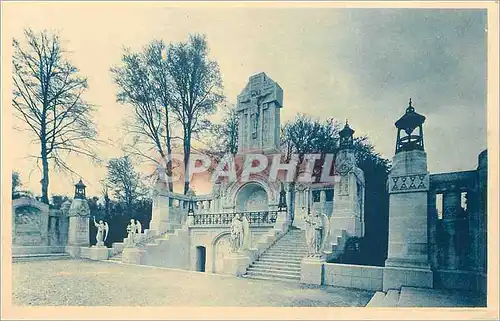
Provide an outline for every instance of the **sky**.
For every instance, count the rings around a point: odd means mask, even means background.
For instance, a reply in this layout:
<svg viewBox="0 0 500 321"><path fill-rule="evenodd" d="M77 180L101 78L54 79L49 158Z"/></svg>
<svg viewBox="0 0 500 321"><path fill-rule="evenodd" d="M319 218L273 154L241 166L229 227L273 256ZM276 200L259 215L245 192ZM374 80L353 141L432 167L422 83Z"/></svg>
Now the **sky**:
<svg viewBox="0 0 500 321"><path fill-rule="evenodd" d="M229 7L185 6L162 3L136 3L53 2L49 3L3 3L4 14L3 29L9 38L23 39L23 28L56 30L60 33L64 47L70 51L69 58L88 79L89 87L85 99L98 107L94 116L100 139L107 142L97 148L103 160L123 155L123 122L130 118L130 107L116 103L116 88L108 68L119 64L124 45L138 51L152 39L162 39L167 43L187 40L189 33L206 33L210 49L210 56L219 63L225 94L230 104L234 102L252 74L264 72L284 89L284 105L281 111L282 124L301 112L320 119L335 118L341 121L347 118L356 135L367 135L379 153L390 159L394 154L396 130L393 123L405 112L410 96L417 112L426 116L424 135L429 171L433 173L475 169L478 155L486 147L486 79L487 74L486 9L348 9L340 8L246 7L242 4ZM40 193L40 172L35 161L26 157L39 151L28 132L14 130L10 132L14 146L8 150L14 170L20 171L24 188ZM81 158L73 158L68 161L81 175L88 187L87 195L98 195L100 190L99 180L105 176L106 169ZM53 172L51 178L50 193L71 195L76 178ZM4 104L3 113L9 113L11 106ZM13 126L22 125L12 118Z"/></svg>

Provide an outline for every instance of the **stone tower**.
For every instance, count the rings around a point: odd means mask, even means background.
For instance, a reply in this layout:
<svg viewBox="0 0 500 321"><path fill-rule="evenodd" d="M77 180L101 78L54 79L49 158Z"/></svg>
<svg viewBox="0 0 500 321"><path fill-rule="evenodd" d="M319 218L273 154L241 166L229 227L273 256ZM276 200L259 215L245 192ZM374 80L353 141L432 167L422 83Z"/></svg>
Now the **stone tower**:
<svg viewBox="0 0 500 321"><path fill-rule="evenodd" d="M353 146L353 138L354 130L350 128L347 122L344 127L339 133L340 139L340 148L335 160L335 167L336 185L334 191L333 211L330 220L330 228L332 231L339 230L344 230L351 236L362 237L364 234L364 203L365 189L364 174L362 170L356 166L355 152Z"/></svg>
<svg viewBox="0 0 500 321"><path fill-rule="evenodd" d="M427 201L429 186L429 174L427 168L427 156L424 150L424 146L422 126L426 118L416 112L410 100L406 113L394 124L397 128L396 153L393 158L393 165L388 178L389 200L389 225L388 256L385 263L384 278L384 290L393 289L399 289L403 286L424 287L433 287L433 277L428 258L428 235Z"/></svg>
<svg viewBox="0 0 500 321"><path fill-rule="evenodd" d="M75 194L68 213L69 218L68 241L65 251L73 257L79 257L81 247L87 247L90 245L89 232L89 225L90 209L86 198L85 191L86 186L83 183L81 179L75 186Z"/></svg>
<svg viewBox="0 0 500 321"><path fill-rule="evenodd" d="M237 99L237 105L236 109L239 121L239 136L238 153L244 153L252 151L257 152L271 153L279 150L280 140L279 134L280 128L280 109L283 105L283 89L263 72L251 76L248 83Z"/></svg>

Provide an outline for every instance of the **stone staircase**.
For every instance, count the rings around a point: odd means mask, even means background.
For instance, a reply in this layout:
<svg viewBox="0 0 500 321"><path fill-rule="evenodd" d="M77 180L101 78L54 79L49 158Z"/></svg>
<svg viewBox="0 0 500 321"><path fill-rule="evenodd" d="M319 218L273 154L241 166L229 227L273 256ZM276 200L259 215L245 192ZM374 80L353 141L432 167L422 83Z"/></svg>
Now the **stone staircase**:
<svg viewBox="0 0 500 321"><path fill-rule="evenodd" d="M244 277L249 278L299 282L301 270L300 265L302 259L306 256L308 252L305 239L305 232L299 229L291 228L286 234L260 256L261 257L249 267Z"/></svg>

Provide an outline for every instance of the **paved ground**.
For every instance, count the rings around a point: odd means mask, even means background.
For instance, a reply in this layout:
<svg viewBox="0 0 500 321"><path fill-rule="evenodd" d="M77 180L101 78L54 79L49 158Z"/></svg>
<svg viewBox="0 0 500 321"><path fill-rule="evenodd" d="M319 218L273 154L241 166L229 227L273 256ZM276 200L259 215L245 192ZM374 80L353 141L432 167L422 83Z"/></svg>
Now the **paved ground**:
<svg viewBox="0 0 500 321"><path fill-rule="evenodd" d="M18 305L115 306L133 305L140 306L257 306L284 306L288 307L301 306L307 307L316 306L324 307L333 306L365 306L372 296L374 292L332 287L307 287L296 283L254 280L211 274L153 268L83 260L59 260L55 261L34 261L13 263L13 304Z"/></svg>

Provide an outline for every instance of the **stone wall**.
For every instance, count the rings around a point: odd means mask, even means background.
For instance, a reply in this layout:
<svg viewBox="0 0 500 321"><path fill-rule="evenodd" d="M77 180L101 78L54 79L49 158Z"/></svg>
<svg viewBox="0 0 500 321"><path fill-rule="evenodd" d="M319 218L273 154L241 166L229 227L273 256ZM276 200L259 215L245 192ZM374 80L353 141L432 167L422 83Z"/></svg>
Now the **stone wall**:
<svg viewBox="0 0 500 321"><path fill-rule="evenodd" d="M48 230L49 218L49 206L31 198L20 198L12 201L12 246L48 246L49 244Z"/></svg>
<svg viewBox="0 0 500 321"><path fill-rule="evenodd" d="M434 284L435 288L449 289L456 290L463 290L482 293L482 294L486 294L487 284L487 279L486 274L478 272L470 271L448 270L434 270Z"/></svg>
<svg viewBox="0 0 500 321"><path fill-rule="evenodd" d="M434 279L437 288L471 290L486 293L486 254L487 250L486 237L487 232L486 227L487 216L485 195L487 179L487 154L484 150L478 157L478 166L476 170L435 174L430 176L430 186L428 202L429 242L429 256L431 267L435 272ZM438 195L441 200L439 205L437 201Z"/></svg>
<svg viewBox="0 0 500 321"><path fill-rule="evenodd" d="M349 265L344 264L324 263L324 269L323 284L328 285L374 291L381 291L383 287L383 274L384 268L382 267L369 266Z"/></svg>
<svg viewBox="0 0 500 321"><path fill-rule="evenodd" d="M229 250L226 244L226 240L229 236L229 227L203 227L190 227L190 263L189 265L191 270L196 270L196 248L200 246L204 247L206 250L206 271L208 272L221 273L222 267L221 261L226 253L221 253L221 251ZM273 226L267 227L252 227L250 230L250 241L251 247L255 247L262 236L268 232Z"/></svg>

